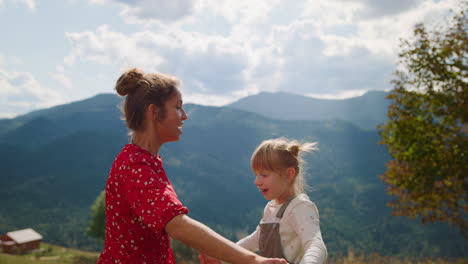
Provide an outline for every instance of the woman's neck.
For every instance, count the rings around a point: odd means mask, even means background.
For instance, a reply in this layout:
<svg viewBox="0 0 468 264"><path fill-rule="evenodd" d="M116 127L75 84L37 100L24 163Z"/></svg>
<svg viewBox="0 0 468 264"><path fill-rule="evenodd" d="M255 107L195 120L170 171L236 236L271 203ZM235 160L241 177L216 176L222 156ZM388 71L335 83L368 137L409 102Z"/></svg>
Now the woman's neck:
<svg viewBox="0 0 468 264"><path fill-rule="evenodd" d="M131 139L131 143L137 145L153 154L153 155L158 156L158 153L161 146L154 138L150 136L143 133L135 133Z"/></svg>

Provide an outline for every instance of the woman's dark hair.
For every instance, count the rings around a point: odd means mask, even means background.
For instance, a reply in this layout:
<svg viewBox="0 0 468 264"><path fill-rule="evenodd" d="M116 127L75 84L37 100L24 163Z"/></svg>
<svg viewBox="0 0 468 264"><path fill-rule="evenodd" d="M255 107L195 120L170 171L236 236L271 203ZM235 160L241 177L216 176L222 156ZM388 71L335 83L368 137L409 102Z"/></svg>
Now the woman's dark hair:
<svg viewBox="0 0 468 264"><path fill-rule="evenodd" d="M169 75L158 73L144 73L142 70L134 68L123 73L119 78L116 83L115 89L118 94L125 97L122 107L122 111L124 115L124 119L128 128L130 129L131 133L142 130L144 125L143 122L146 109L151 104L156 105L160 110L160 114L159 118L164 119L165 115L165 102L171 98L178 90L180 84L177 79Z"/></svg>

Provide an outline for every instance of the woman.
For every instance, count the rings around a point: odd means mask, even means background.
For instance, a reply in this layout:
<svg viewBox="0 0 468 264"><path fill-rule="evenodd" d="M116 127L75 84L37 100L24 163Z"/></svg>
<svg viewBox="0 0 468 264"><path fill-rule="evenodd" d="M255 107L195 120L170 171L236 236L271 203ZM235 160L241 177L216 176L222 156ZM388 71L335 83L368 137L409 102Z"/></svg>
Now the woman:
<svg viewBox="0 0 468 264"><path fill-rule="evenodd" d="M203 224L187 216L188 209L182 205L165 173L158 151L164 143L179 140L182 133L182 126L187 117L183 107L182 96L178 88L179 84L175 78L161 74L147 74L135 68L124 73L118 80L115 88L118 94L125 97L123 111L126 123L131 135L131 143L126 145L115 159L106 184L106 235L104 249L97 264L112 263L175 263L169 237L180 241L206 254L231 263L288 263L283 259L268 259L255 254L222 237Z"/></svg>

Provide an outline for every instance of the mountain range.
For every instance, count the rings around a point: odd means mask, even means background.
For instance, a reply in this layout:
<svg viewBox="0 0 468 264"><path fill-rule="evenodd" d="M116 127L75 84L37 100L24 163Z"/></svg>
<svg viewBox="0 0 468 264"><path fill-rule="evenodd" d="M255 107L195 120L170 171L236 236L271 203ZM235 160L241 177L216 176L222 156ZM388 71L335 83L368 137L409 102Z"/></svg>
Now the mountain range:
<svg viewBox="0 0 468 264"><path fill-rule="evenodd" d="M375 252L384 255L425 257L450 256L468 256L467 243L455 229L444 224L421 225L418 220L392 216L386 203L392 199L385 192L385 186L377 176L385 172L385 163L390 159L385 148L378 144L379 137L376 125L385 122L387 103L384 92L370 92L360 97L343 100L321 100L281 92L277 93L263 93L242 99L225 107L211 107L192 104L184 105L189 116L184 126L184 133L180 141L166 144L160 149L165 168L182 202L190 208L189 215L233 240L255 229L266 202L253 184L253 175L249 167L249 159L253 150L262 140L281 136L319 143L319 151L306 156L310 197L319 207L323 237L331 255L345 254L351 247L354 251ZM42 234L47 242L65 246L91 250L101 250L102 243L84 235L90 216L90 207L105 185L107 174L116 155L128 141L127 132L119 108L122 98L111 94L102 94L85 100L33 112L11 119L0 119L0 187L0 233L31 226Z"/></svg>
<svg viewBox="0 0 468 264"><path fill-rule="evenodd" d="M280 92L273 93L263 92L252 96L246 97L228 105L228 107L249 111L274 119L285 120L332 120L336 119L349 121L364 129L373 130L386 119L386 111L390 101L384 97L389 93L381 91L368 91L364 95L343 100L328 100L312 98L290 93Z"/></svg>

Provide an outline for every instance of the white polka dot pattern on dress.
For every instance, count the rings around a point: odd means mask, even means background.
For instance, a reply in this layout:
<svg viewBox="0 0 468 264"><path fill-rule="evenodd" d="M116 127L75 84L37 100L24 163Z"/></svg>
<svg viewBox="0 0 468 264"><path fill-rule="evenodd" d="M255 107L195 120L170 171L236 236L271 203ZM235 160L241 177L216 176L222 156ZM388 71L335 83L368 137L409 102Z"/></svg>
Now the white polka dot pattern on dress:
<svg viewBox="0 0 468 264"><path fill-rule="evenodd" d="M106 186L106 238L104 248L97 264L112 263L176 263L170 246L170 240L164 229L165 224L178 214L188 214L188 209L182 205L164 171L161 158L154 155L136 145L127 144L116 158L109 174Z"/></svg>

